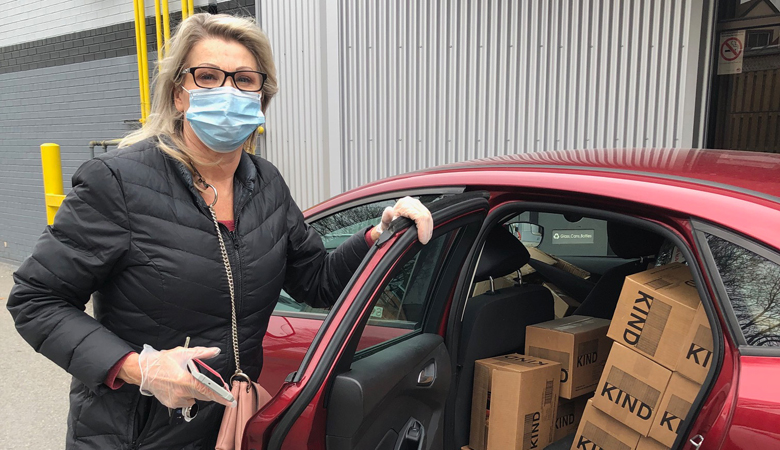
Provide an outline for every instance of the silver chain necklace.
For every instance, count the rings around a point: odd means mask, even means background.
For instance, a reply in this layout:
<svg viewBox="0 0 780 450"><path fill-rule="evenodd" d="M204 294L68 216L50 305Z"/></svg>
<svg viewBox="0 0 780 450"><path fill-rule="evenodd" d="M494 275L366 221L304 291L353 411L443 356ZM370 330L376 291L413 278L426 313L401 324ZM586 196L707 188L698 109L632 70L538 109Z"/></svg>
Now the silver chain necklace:
<svg viewBox="0 0 780 450"><path fill-rule="evenodd" d="M231 386L234 378L243 378L247 381L250 381L249 377L240 370L240 364L238 340L237 321L235 302L234 283L231 265L230 265L226 248L219 226L214 207L218 199L218 192L214 186L206 183L198 171L193 167L194 172L198 179L195 185L198 190L203 191L209 188L214 192L214 200L207 206L210 212L214 223L220 247L221 255L228 281L231 301L231 311L232 315L231 320L232 341L233 349L236 365L235 373L230 378ZM199 182L204 188L198 187Z"/></svg>

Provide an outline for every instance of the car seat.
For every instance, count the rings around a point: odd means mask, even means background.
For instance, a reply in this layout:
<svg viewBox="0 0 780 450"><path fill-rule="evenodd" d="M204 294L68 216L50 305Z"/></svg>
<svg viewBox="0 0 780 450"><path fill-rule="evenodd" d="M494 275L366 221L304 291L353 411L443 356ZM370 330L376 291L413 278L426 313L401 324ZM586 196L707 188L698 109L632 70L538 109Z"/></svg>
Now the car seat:
<svg viewBox="0 0 780 450"><path fill-rule="evenodd" d="M648 261L654 258L664 241L663 237L653 232L627 225L611 222L607 224L608 241L611 249L620 258L636 260L611 268L604 273L591 291L574 312L574 314L611 320L615 310L626 277L648 269Z"/></svg>
<svg viewBox="0 0 780 450"><path fill-rule="evenodd" d="M471 412L474 366L476 360L514 352L524 352L525 326L554 319L553 298L549 290L540 285L523 284L520 279L516 286L490 291L469 299L464 310L457 362L459 371L455 404L455 442L458 448L468 444ZM524 245L504 227L498 225L488 234L475 275L474 282L495 279L517 271L529 261L530 255Z"/></svg>

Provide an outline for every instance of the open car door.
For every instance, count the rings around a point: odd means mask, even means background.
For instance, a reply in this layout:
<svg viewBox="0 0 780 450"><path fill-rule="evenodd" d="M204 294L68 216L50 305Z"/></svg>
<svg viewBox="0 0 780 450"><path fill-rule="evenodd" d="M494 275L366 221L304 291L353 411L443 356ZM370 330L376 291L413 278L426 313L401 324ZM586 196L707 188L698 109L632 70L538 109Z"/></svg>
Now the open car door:
<svg viewBox="0 0 780 450"><path fill-rule="evenodd" d="M411 221L404 219L395 220L373 247L323 324L298 371L290 375L277 396L248 423L244 444L244 449L381 449L394 450L443 448L444 412L453 372L452 363L443 338L446 316L463 265L479 232L489 207L487 192L471 192L444 198L430 205L435 227L432 239L426 246L418 242L416 228ZM365 330L373 327L387 327L395 329L387 340L367 347L361 340Z"/></svg>

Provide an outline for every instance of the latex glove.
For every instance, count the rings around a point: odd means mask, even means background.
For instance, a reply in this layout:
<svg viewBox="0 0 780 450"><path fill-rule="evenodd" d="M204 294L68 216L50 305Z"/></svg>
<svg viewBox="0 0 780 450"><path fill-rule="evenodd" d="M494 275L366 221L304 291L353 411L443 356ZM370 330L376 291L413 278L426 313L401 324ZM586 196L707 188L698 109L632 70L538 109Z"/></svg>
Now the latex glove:
<svg viewBox="0 0 780 450"><path fill-rule="evenodd" d="M177 408L191 406L196 400L214 401L227 406L235 406L233 402L227 401L209 389L193 377L187 369L187 363L194 358L203 359L213 358L220 353L220 349L213 347L194 347L190 348L178 347L173 349L158 351L148 345L144 345L143 350L140 354L138 360L141 372L140 392L148 396L155 396L161 403L169 408Z"/></svg>
<svg viewBox="0 0 780 450"><path fill-rule="evenodd" d="M388 227L391 221L399 217L407 217L415 222L418 230L418 239L422 244L426 244L431 240L433 229L433 220L430 212L419 200L409 197L403 197L392 207L387 207L383 212L380 224L375 227L372 233L375 241Z"/></svg>

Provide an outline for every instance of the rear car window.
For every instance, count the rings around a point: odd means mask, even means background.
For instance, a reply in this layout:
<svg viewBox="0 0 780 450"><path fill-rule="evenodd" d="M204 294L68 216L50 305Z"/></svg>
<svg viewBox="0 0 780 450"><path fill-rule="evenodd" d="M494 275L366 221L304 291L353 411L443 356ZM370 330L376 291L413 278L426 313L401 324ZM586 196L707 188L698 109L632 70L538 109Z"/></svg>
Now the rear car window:
<svg viewBox="0 0 780 450"><path fill-rule="evenodd" d="M780 265L754 252L734 243L714 235L706 234L706 238L728 296L747 344L758 347L780 347Z"/></svg>

